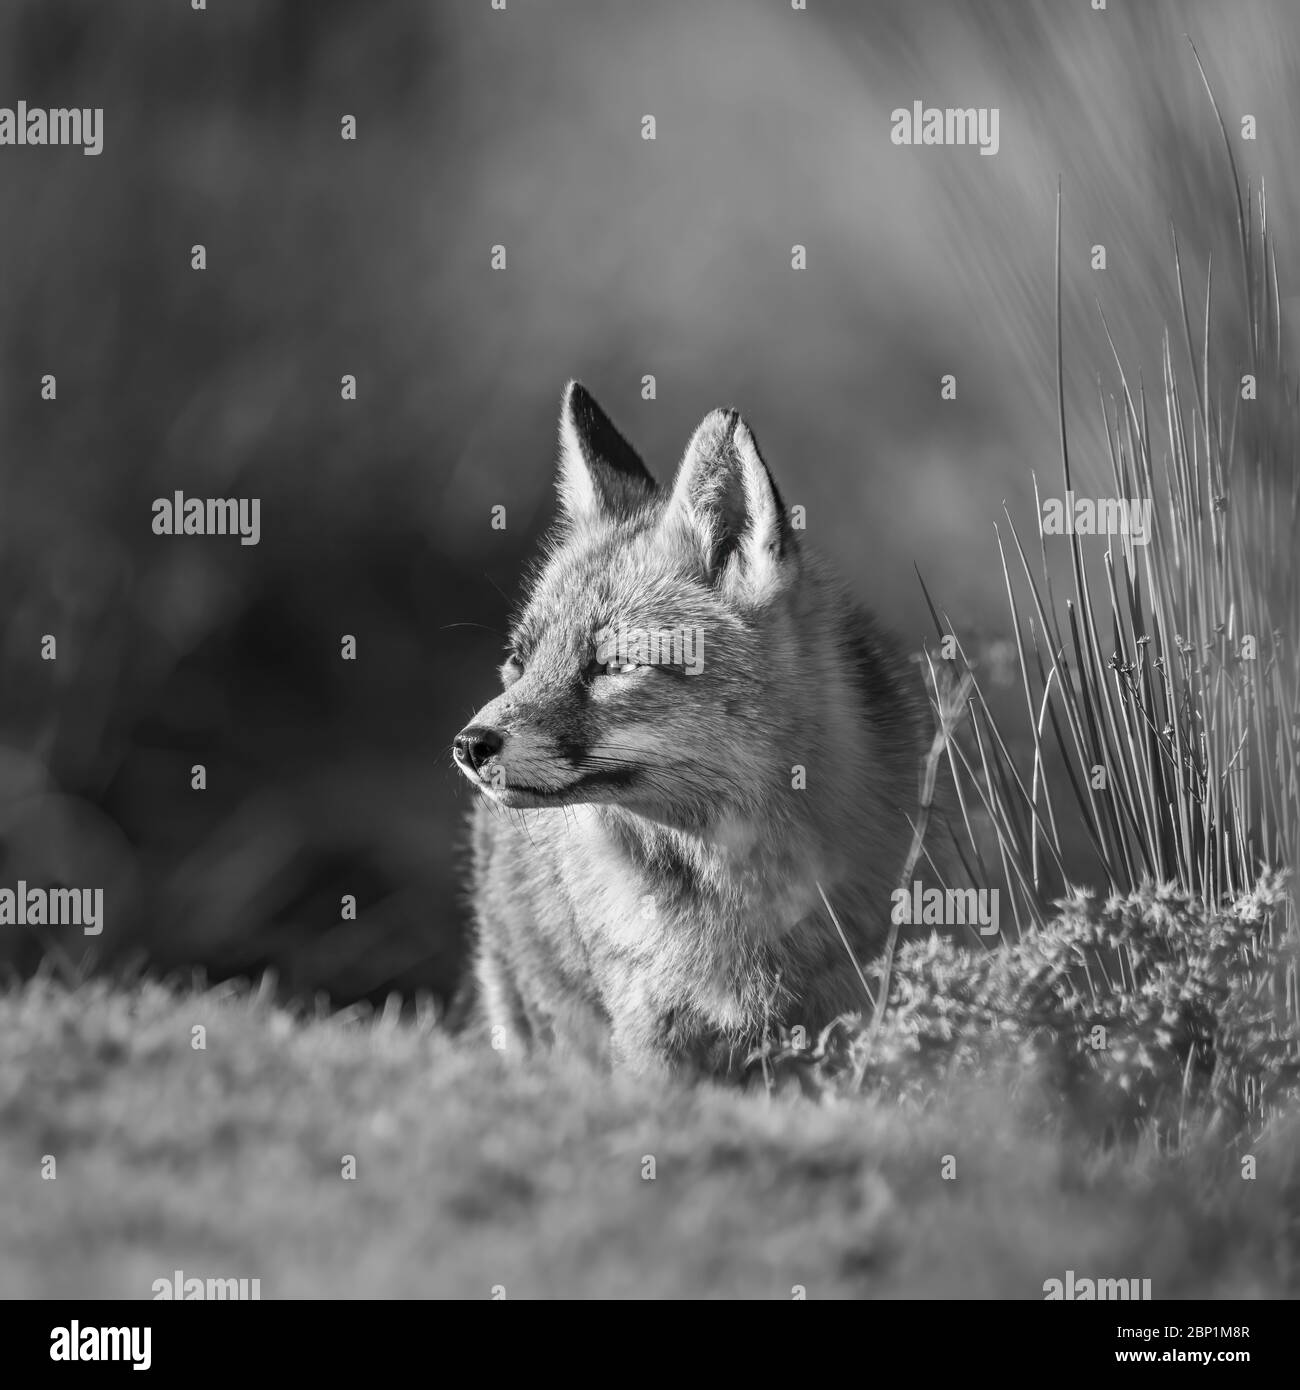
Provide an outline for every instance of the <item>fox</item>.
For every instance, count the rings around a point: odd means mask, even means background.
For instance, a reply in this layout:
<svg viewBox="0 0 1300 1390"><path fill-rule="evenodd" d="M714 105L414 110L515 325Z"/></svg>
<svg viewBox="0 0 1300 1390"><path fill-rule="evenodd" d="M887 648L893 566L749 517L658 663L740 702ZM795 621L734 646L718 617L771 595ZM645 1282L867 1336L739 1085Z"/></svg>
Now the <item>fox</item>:
<svg viewBox="0 0 1300 1390"><path fill-rule="evenodd" d="M472 985L478 1018L501 1050L570 1050L630 1070L731 1078L741 1077L762 1040L802 1024L807 1037L866 1003L858 964L878 954L888 934L890 896L906 858L932 719L920 682L897 642L806 547L746 422L734 408L709 412L690 439L671 486L663 489L586 388L572 380L560 401L556 523L542 545L500 669L502 688L453 739L452 758L477 793L471 828Z"/></svg>

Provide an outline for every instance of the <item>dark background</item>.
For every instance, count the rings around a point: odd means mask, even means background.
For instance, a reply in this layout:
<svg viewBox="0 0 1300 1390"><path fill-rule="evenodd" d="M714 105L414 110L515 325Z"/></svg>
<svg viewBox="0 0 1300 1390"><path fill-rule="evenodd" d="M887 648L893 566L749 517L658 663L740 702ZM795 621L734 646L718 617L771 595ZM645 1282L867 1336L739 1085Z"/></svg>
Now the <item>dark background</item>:
<svg viewBox="0 0 1300 1390"><path fill-rule="evenodd" d="M19 969L133 961L223 976L275 967L283 990L348 1000L453 983L464 947L459 858L468 797L448 759L450 737L491 693L520 566L550 516L556 406L565 379L583 378L662 478L705 410L731 403L749 417L788 502L806 506L810 538L911 644L929 634L915 563L995 681L1009 674L993 528L1004 501L1032 527L1031 472L1056 480L1051 248L1058 176L1064 185L1067 368L1077 467L1101 471L1096 379L1115 385L1096 310L1101 299L1125 365L1157 385L1161 330L1176 315L1168 227L1175 220L1195 295L1211 252L1219 275L1216 335L1229 381L1236 367L1234 212L1219 133L1183 34L1196 38L1247 176L1265 179L1283 287L1295 285L1295 161L1300 131L1300 11L1292 0L1185 3L1067 0L750 3L587 3L215 0L200 14L182 0L7 0L0 12L0 106L104 106L105 151L0 147L0 881L104 887L108 927L93 943L74 932L0 928L0 958ZM153 535L151 501L181 488L189 495L262 499L262 544ZM891 146L889 112L913 104L1000 107L1001 152ZM1258 117L1258 143L1235 139L1242 112ZM943 373L958 376L958 401L939 403ZM1089 270L1092 243L1107 244L1109 270ZM357 636L359 661L340 660L342 634ZM358 895L358 921L339 921L346 892ZM340 399L342 374L357 375L359 400ZM43 373L57 375L57 401L39 399ZM792 244L808 247L808 270L790 270ZM41 635L57 636L57 661L40 660ZM357 117L358 141L339 139L343 114ZM493 244L507 246L508 270L489 268ZM642 115L656 115L657 141L641 140ZM194 243L207 247L208 269L189 268Z"/></svg>

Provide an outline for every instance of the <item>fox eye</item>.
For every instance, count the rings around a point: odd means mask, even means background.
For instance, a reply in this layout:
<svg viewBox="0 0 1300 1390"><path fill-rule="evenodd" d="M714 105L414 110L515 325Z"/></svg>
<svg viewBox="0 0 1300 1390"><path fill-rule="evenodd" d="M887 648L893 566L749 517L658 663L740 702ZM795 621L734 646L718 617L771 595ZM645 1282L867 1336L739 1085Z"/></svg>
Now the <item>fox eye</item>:
<svg viewBox="0 0 1300 1390"><path fill-rule="evenodd" d="M633 661L625 661L621 662L616 660L604 661L592 658L584 672L584 679L589 682L597 678L606 676L613 677L629 674L641 668L644 663Z"/></svg>
<svg viewBox="0 0 1300 1390"><path fill-rule="evenodd" d="M522 676L525 666L524 662L516 652L512 651L507 654L506 659L501 668L502 680L507 684L511 684Z"/></svg>

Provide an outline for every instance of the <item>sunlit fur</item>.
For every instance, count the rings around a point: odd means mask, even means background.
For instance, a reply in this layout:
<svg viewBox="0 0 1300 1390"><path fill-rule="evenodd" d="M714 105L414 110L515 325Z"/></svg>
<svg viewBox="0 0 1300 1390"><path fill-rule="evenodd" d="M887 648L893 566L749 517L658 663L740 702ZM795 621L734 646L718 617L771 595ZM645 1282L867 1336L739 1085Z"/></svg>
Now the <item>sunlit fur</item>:
<svg viewBox="0 0 1300 1390"><path fill-rule="evenodd" d="M672 489L660 491L581 386L569 387L561 410L560 516L512 635L513 659L502 668L506 689L470 721L505 737L499 753L466 774L480 790L474 825L473 898L477 929L476 979L485 1018L507 1049L547 1042L603 1053L641 1068L664 1062L724 1074L738 1069L765 1029L802 1024L811 1036L835 1015L865 1006L861 984L816 887L824 888L860 962L879 950L911 832L927 718L907 667L891 643L814 560L793 528L748 429L734 412L711 413L691 441ZM621 623L644 629L697 629L703 633L703 669L696 675L658 666L592 676L593 634Z"/></svg>

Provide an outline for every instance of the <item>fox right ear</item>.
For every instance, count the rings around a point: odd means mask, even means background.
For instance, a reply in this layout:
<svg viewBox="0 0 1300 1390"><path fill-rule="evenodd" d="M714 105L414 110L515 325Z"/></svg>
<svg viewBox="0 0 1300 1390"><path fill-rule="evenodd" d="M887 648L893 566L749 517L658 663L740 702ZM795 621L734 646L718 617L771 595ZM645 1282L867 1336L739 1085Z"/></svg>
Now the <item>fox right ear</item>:
<svg viewBox="0 0 1300 1390"><path fill-rule="evenodd" d="M631 515L649 500L656 486L641 460L586 389L574 380L565 388L560 415L560 452L557 485L563 514L571 520L600 516L619 518Z"/></svg>
<svg viewBox="0 0 1300 1390"><path fill-rule="evenodd" d="M727 583L742 592L759 593L778 582L782 571L794 553L794 540L784 504L749 427L735 410L715 410L705 417L692 438L680 466L666 514L680 522L694 539L710 581Z"/></svg>

